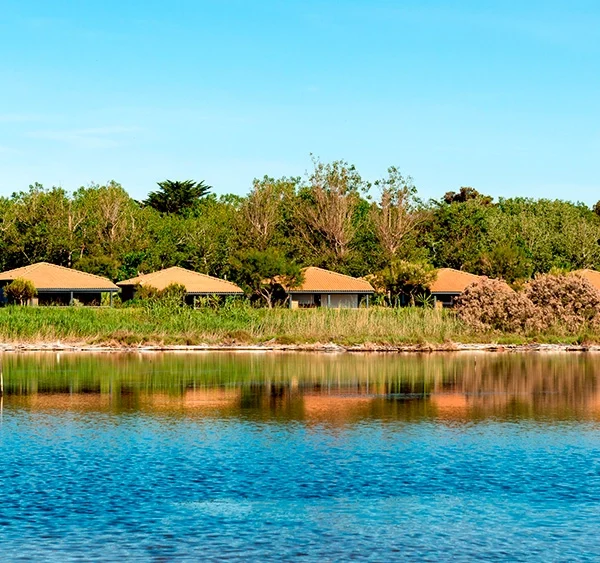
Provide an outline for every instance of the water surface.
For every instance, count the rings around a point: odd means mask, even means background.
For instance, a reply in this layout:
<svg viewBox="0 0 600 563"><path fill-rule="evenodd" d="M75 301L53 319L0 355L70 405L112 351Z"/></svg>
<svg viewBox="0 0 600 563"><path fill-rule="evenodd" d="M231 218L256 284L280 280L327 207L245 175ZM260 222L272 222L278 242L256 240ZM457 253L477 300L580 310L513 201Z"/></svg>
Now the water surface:
<svg viewBox="0 0 600 563"><path fill-rule="evenodd" d="M171 354L43 354L3 355L4 394L0 416L0 550L2 560L118 560L168 561L229 560L262 561L302 558L307 561L389 560L591 561L600 558L597 530L600 519L600 354L431 354L427 355L226 353Z"/></svg>

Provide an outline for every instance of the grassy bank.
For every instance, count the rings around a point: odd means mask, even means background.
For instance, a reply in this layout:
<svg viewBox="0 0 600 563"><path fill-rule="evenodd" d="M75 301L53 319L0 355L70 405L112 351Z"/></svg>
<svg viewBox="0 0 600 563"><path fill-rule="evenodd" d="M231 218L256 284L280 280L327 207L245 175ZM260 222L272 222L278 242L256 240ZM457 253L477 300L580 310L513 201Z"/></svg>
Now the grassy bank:
<svg viewBox="0 0 600 563"><path fill-rule="evenodd" d="M325 310L254 309L249 307L235 306L218 309L194 310L186 308L175 310L156 305L151 307L128 308L40 307L6 307L0 309L0 340L12 343L54 342L120 345L143 345L252 344L271 342L283 344L326 343L330 342L343 345L356 345L368 343L382 345L437 344L456 342L470 343L475 342L509 344L521 344L533 342L552 343L600 343L600 334L568 334L558 328L545 334L520 335L491 333L487 334L476 333L448 311L411 308L395 309Z"/></svg>

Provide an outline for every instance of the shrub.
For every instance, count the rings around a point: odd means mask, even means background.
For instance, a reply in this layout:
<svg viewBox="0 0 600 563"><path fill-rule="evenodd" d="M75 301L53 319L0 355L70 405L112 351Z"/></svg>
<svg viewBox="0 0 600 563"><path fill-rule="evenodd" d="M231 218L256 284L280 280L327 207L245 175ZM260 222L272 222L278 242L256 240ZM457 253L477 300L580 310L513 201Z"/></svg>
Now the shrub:
<svg viewBox="0 0 600 563"><path fill-rule="evenodd" d="M436 271L432 266L427 263L410 262L405 260L394 260L383 270L376 275L373 280L375 288L380 292L385 291L391 302L398 301L399 295L404 295L408 304L415 305L417 295L423 295L428 293L429 285L436 279Z"/></svg>
<svg viewBox="0 0 600 563"><path fill-rule="evenodd" d="M4 294L9 303L16 303L22 305L26 304L31 299L37 295L37 291L33 283L27 279L17 278L4 287Z"/></svg>
<svg viewBox="0 0 600 563"><path fill-rule="evenodd" d="M145 300L154 300L158 298L160 293L157 289L151 286L147 286L139 284L136 287L135 293L136 299Z"/></svg>
<svg viewBox="0 0 600 563"><path fill-rule="evenodd" d="M456 310L458 315L463 321L476 330L481 331L496 330L510 332L524 332L537 327L537 318L535 306L527 296L514 291L504 282L494 279L484 279L468 286L462 294L456 299Z"/></svg>
<svg viewBox="0 0 600 563"><path fill-rule="evenodd" d="M158 296L160 301L166 305L177 306L183 306L185 303L185 299L187 294L187 290L185 286L181 284L175 283L170 284L161 291L160 291Z"/></svg>
<svg viewBox="0 0 600 563"><path fill-rule="evenodd" d="M139 299L144 307L157 311L159 310L163 313L169 311L174 312L181 309L185 304L185 300L187 293L185 286L175 283L173 283L160 290L150 286L138 286L136 293L136 300Z"/></svg>
<svg viewBox="0 0 600 563"><path fill-rule="evenodd" d="M103 292L101 296L101 305L104 306L110 306L111 302L111 296L112 295L107 292ZM113 294L112 298L112 302L113 306L120 306L122 303L121 296L118 294Z"/></svg>
<svg viewBox="0 0 600 563"><path fill-rule="evenodd" d="M574 273L565 275L561 274L546 274L538 275L524 287L524 293L537 308L537 317L545 329L555 325L561 325L570 332L576 332L587 326L600 326L600 292L585 279Z"/></svg>

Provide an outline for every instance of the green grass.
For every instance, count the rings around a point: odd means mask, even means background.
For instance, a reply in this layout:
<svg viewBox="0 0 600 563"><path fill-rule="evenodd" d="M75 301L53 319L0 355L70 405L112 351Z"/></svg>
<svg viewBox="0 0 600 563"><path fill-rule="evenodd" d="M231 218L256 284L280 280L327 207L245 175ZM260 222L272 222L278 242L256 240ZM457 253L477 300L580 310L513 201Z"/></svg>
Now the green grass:
<svg viewBox="0 0 600 563"><path fill-rule="evenodd" d="M333 309L290 310L286 309L257 309L242 305L226 306L219 309L193 310L189 308L176 309L154 304L152 306L131 308L42 307L6 307L0 309L0 339L5 342L20 343L53 342L119 345L139 345L252 344L269 342L288 344L334 343L344 345L379 345L440 344L456 342L472 343L524 344L533 342L576 344L600 342L600 335L587 331L573 336L559 331L525 336L516 334L476 333L455 317L451 311L413 308L391 309L377 308L353 310Z"/></svg>

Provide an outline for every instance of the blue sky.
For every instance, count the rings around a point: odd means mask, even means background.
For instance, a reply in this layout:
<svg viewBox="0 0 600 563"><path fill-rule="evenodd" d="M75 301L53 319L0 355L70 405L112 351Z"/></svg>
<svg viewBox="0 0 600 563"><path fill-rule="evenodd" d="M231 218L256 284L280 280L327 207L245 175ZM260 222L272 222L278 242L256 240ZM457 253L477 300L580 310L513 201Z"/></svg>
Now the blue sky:
<svg viewBox="0 0 600 563"><path fill-rule="evenodd" d="M134 197L142 198L162 179L205 179L219 193L246 193L254 176L302 175L311 165L310 152L325 160L344 159L355 164L367 179L377 179L392 164L413 177L422 197L438 197L465 184L492 195L562 198L593 203L600 199L598 160L600 153L600 3L596 1L374 1L124 0L2 0L0 7L0 194L7 195L36 181L70 190L94 182L119 181Z"/></svg>

